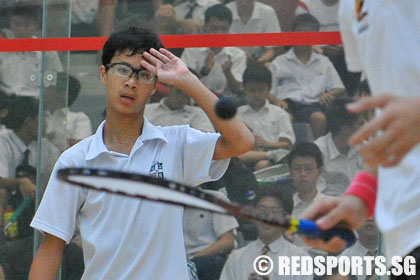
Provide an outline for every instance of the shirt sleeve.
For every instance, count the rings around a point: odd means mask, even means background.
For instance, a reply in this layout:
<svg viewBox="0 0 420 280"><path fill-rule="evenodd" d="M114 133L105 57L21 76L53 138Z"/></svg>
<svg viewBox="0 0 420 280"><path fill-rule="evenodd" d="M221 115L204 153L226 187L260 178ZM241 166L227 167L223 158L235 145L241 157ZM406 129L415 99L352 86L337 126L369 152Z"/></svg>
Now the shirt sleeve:
<svg viewBox="0 0 420 280"><path fill-rule="evenodd" d="M362 64L360 59L359 48L355 35L352 28L352 23L356 22L356 16L354 4L354 1L346 0L340 1L339 18L340 27L341 35L343 43L345 55L345 59L347 66L348 70L352 72L358 72L362 71Z"/></svg>
<svg viewBox="0 0 420 280"><path fill-rule="evenodd" d="M184 182L191 186L196 186L205 182L217 180L224 174L228 166L230 159L222 160L212 160L218 139L222 136L218 133L205 133L187 126L184 126L186 130L185 133L185 139L183 145L183 155L184 177Z"/></svg>
<svg viewBox="0 0 420 280"><path fill-rule="evenodd" d="M294 144L296 139L292 124L289 116L287 112L280 108L280 109L284 111L285 112L280 112L278 120L279 130L280 132L278 141L281 138L286 138L290 140L292 144Z"/></svg>
<svg viewBox="0 0 420 280"><path fill-rule="evenodd" d="M65 167L58 161L54 168L45 192L40 204L32 221L31 226L39 231L53 235L63 240L68 244L73 236L76 226L76 218L81 207L86 197L85 192L79 187L70 186L68 183L61 182L57 177L57 170Z"/></svg>
<svg viewBox="0 0 420 280"><path fill-rule="evenodd" d="M272 9L268 10L267 11L265 21L267 23L265 28L265 32L268 33L276 33L281 32L281 30L278 18L276 13L274 9L270 7Z"/></svg>
<svg viewBox="0 0 420 280"><path fill-rule="evenodd" d="M328 66L327 64L326 78L327 82L327 86L326 91L330 91L334 89L340 88L344 89L344 85L339 75L334 66L329 59L326 59Z"/></svg>

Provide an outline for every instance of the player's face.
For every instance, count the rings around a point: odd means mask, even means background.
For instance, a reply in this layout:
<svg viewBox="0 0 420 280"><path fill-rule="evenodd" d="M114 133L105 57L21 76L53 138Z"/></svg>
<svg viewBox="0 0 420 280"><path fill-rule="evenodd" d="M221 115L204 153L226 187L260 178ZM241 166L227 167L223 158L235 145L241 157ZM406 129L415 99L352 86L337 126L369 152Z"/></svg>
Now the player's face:
<svg viewBox="0 0 420 280"><path fill-rule="evenodd" d="M291 176L294 184L297 190L302 192L309 191L315 188L317 183L318 179L322 172L322 168L318 168L317 164L315 159L311 157L296 156L291 163L290 170Z"/></svg>
<svg viewBox="0 0 420 280"><path fill-rule="evenodd" d="M251 82L247 83L246 83L244 87L244 91L247 97L250 106L255 109L259 109L263 107L266 101L267 96L269 92L270 88L268 85L262 83Z"/></svg>
<svg viewBox="0 0 420 280"><path fill-rule="evenodd" d="M256 208L263 211L267 211L267 214L281 215L285 214L281 205L278 200L273 197L265 197L260 200L256 206ZM258 235L260 239L269 239L273 240L278 238L281 236L282 230L280 227L274 226L261 222L257 222Z"/></svg>
<svg viewBox="0 0 420 280"><path fill-rule="evenodd" d="M101 81L105 85L107 94L107 112L115 111L121 114L138 114L144 112L145 105L150 96L154 93L156 86L156 81L146 81L147 75L141 73L133 74L129 76L125 76L126 71L131 71L130 68L138 69L141 68L140 62L144 59L140 54L137 54L129 56L127 51L116 54L109 63L115 65L107 68L103 65L100 66ZM121 65L130 66L121 68Z"/></svg>

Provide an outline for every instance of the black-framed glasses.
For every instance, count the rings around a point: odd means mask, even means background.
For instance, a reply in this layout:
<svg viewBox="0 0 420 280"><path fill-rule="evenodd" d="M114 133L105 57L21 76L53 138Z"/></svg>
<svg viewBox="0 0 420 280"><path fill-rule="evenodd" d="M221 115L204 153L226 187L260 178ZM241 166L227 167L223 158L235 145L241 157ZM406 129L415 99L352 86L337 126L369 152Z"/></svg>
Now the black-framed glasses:
<svg viewBox="0 0 420 280"><path fill-rule="evenodd" d="M126 80L130 79L134 73L136 75L138 79L144 83L149 84L153 84L156 80L156 76L142 67L138 68L134 68L130 65L128 63L122 62L118 62L114 63L111 63L106 65L106 70L110 69L111 73Z"/></svg>

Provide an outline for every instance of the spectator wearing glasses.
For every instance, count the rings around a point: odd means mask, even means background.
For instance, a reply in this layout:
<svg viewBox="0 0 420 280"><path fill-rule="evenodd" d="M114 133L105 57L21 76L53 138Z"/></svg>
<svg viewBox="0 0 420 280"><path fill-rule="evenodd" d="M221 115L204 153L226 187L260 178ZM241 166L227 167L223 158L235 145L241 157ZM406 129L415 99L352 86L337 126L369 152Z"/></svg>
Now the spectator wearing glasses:
<svg viewBox="0 0 420 280"><path fill-rule="evenodd" d="M282 236L284 231L282 228L256 221L258 233L258 239L239 249L233 251L226 262L221 274L220 280L254 279L258 279L253 266L254 260L261 255L267 255L273 260L278 260L278 256L307 256L307 254L300 248L292 244ZM275 184L266 184L259 192L254 200L254 204L257 209L261 211L265 211L269 214L281 215L282 216L291 214L293 209L293 203L289 192L280 188ZM278 262L274 262L274 267L272 272L263 279L295 279L312 280L313 275L303 276L280 276L276 273L279 271Z"/></svg>

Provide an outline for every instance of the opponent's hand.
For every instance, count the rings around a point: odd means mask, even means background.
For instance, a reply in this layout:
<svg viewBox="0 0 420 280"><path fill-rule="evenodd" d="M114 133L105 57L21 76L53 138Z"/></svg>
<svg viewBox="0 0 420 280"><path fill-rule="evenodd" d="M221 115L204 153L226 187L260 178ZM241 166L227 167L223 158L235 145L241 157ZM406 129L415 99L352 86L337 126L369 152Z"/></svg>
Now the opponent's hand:
<svg viewBox="0 0 420 280"><path fill-rule="evenodd" d="M34 198L35 196L36 186L27 178L19 178L19 190L21 193L23 197L29 197Z"/></svg>
<svg viewBox="0 0 420 280"><path fill-rule="evenodd" d="M368 122L353 135L349 141L350 145L355 146L362 143L367 139L372 138L369 142L361 147L359 151L366 163L373 166L381 165L387 167L397 165L405 155L409 151L417 144L420 143L420 97L400 97L388 95L379 96L362 98L356 102L351 104L347 107L349 111L356 113L362 112L377 108L382 108L381 114ZM382 131L382 135L377 135L377 131Z"/></svg>
<svg viewBox="0 0 420 280"><path fill-rule="evenodd" d="M333 197L325 197L315 201L309 208L304 211L301 218L315 221L322 230L326 230L338 225L346 226L349 230L354 230L362 226L368 215L368 210L366 204L362 200L355 196L347 195L341 198ZM337 252L343 250L347 243L339 237L335 237L326 242L320 239L311 239L303 237L305 243L310 246L331 252Z"/></svg>
<svg viewBox="0 0 420 280"><path fill-rule="evenodd" d="M154 48L150 49L150 53L146 52L143 53L144 60L141 61L141 65L147 70L151 72L157 76L159 81L166 84L177 86L183 82L189 75L192 75L188 68L185 64L181 59L177 57L167 50L162 48L158 51Z"/></svg>

